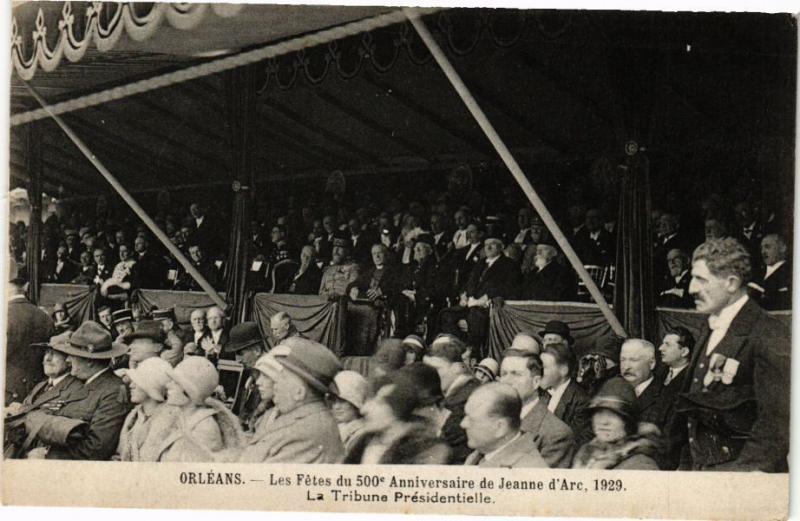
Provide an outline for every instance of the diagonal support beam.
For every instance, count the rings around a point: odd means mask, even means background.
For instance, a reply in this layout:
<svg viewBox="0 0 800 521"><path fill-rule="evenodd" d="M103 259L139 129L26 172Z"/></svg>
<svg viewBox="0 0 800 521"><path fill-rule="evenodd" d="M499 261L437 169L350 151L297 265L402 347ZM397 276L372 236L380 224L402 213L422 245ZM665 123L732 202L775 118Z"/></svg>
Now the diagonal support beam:
<svg viewBox="0 0 800 521"><path fill-rule="evenodd" d="M215 304L224 310L226 306L224 301L216 291L175 245L169 239L136 201L92 152L88 147L60 117L50 110L48 105L30 85L26 84L32 95L80 150L99 172L119 194L145 224L182 266L198 283Z"/></svg>
<svg viewBox="0 0 800 521"><path fill-rule="evenodd" d="M618 336L627 337L625 330L613 312L595 283L581 262L576 253L512 155L478 104L421 19L419 14L414 8L403 8L406 15L466 106L515 178L578 274L614 331Z"/></svg>

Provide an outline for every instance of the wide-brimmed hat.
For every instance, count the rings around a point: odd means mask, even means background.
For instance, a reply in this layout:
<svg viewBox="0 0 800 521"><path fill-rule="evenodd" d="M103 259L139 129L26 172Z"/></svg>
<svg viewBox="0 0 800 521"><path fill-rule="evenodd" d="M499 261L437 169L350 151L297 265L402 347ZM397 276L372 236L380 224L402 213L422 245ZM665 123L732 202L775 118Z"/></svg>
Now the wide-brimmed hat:
<svg viewBox="0 0 800 521"><path fill-rule="evenodd" d="M112 312L112 323L115 325L122 322L128 321L133 323L133 313L132 309L125 308Z"/></svg>
<svg viewBox="0 0 800 521"><path fill-rule="evenodd" d="M335 376L342 368L341 363L336 355L324 345L302 337L289 337L273 348L270 353L276 362L300 378L310 386L323 394L328 392L329 388Z"/></svg>
<svg viewBox="0 0 800 521"><path fill-rule="evenodd" d="M390 376L392 382L415 390L415 397L418 401L417 406L427 406L436 404L445 399L441 387L441 380L436 369L422 362L416 362L405 366L395 373Z"/></svg>
<svg viewBox="0 0 800 521"><path fill-rule="evenodd" d="M587 354L595 354L603 356L618 364L621 346L624 341L623 338L613 334L609 334L598 339L592 348L587 351Z"/></svg>
<svg viewBox="0 0 800 521"><path fill-rule="evenodd" d="M31 344L31 347L51 348L62 351L53 346L58 346L63 347L69 345L69 340L74 331L68 330L53 336L46 342L39 342Z"/></svg>
<svg viewBox="0 0 800 521"><path fill-rule="evenodd" d="M125 343L130 344L134 339L144 338L152 340L158 343L164 343L166 336L159 321L153 320L141 320L136 326L133 332L125 336Z"/></svg>
<svg viewBox="0 0 800 521"><path fill-rule="evenodd" d="M165 389L167 384L170 379L170 374L172 367L170 363L159 357L151 357L139 363L135 368L127 369L126 374L136 385L144 390L150 398L159 402L165 401Z"/></svg>
<svg viewBox="0 0 800 521"><path fill-rule="evenodd" d="M639 411L637 400L633 387L621 377L614 377L605 382L598 392L591 400L587 409L591 410L602 409L608 409L620 415L624 418L631 420L638 419Z"/></svg>
<svg viewBox="0 0 800 521"><path fill-rule="evenodd" d="M108 330L99 323L92 321L86 321L69 337L67 343L49 344L51 348L69 355L90 359L106 360L123 355L128 352L128 346L122 343L112 342L111 336Z"/></svg>
<svg viewBox="0 0 800 521"><path fill-rule="evenodd" d="M370 387L368 382L360 373L349 370L344 370L337 373L334 378L334 383L335 387L334 392L337 396L353 405L356 409L360 410L368 398Z"/></svg>
<svg viewBox="0 0 800 521"><path fill-rule="evenodd" d="M401 340L393 338L387 338L381 342L377 350L370 359L370 363L375 365L387 371L397 370L405 364L405 349Z"/></svg>
<svg viewBox="0 0 800 521"><path fill-rule="evenodd" d="M264 347L263 340L260 331L256 322L244 322L235 326L230 330L229 339L223 348L223 353L235 353L249 347L257 345Z"/></svg>
<svg viewBox="0 0 800 521"><path fill-rule="evenodd" d="M496 379L499 369L499 365L497 361L492 358L485 358L474 367L474 372L479 372L483 374L493 381Z"/></svg>
<svg viewBox="0 0 800 521"><path fill-rule="evenodd" d="M572 338L569 326L565 323L557 320L553 320L546 323L545 328L539 332L540 336L543 337L548 333L560 335L563 338L569 343L572 344L574 340Z"/></svg>
<svg viewBox="0 0 800 521"><path fill-rule="evenodd" d="M422 243L426 244L432 248L434 247L434 239L432 235L428 233L422 233L416 237L416 242L418 243Z"/></svg>
<svg viewBox="0 0 800 521"><path fill-rule="evenodd" d="M402 341L402 345L405 348L409 348L415 352L424 353L426 349L425 343L421 337L417 335L412 334L405 337Z"/></svg>

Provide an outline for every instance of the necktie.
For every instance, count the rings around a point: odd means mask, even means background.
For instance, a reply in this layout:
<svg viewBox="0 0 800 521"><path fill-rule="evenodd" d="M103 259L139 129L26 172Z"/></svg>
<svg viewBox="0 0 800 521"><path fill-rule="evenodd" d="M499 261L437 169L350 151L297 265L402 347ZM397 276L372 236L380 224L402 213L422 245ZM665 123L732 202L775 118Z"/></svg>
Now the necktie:
<svg viewBox="0 0 800 521"><path fill-rule="evenodd" d="M670 368L670 369L666 378L664 382L664 386L667 386L673 380L674 376L674 369Z"/></svg>

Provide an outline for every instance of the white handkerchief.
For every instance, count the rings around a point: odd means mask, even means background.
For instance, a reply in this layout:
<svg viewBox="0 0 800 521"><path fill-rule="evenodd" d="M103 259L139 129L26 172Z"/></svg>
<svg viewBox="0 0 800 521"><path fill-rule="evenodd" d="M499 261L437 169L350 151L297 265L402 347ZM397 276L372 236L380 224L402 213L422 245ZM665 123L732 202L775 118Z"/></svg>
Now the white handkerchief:
<svg viewBox="0 0 800 521"><path fill-rule="evenodd" d="M259 271L263 263L262 261L253 261L252 265L251 266L251 271L257 272L258 271Z"/></svg>

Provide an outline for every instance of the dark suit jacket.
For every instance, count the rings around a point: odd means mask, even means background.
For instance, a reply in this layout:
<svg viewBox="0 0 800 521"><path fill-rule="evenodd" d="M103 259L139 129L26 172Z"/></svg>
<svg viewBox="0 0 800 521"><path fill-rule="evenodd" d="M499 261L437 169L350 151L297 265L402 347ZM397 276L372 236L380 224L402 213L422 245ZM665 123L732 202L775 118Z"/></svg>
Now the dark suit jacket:
<svg viewBox="0 0 800 521"><path fill-rule="evenodd" d="M601 228L600 233L596 241L592 239L589 231L585 228L581 228L574 236L574 248L580 259L584 265L592 265L605 266L613 263L616 256L616 242L614 237L606 230Z"/></svg>
<svg viewBox="0 0 800 521"><path fill-rule="evenodd" d="M126 416L130 408L127 397L127 390L124 382L109 369L88 384L84 384L79 390L72 394L54 414L60 416L82 420L88 424L87 435L75 441L68 441L66 445L54 445L47 440L40 440L51 446L47 459L109 460L118 446L119 435Z"/></svg>
<svg viewBox="0 0 800 521"><path fill-rule="evenodd" d="M372 264L371 259L371 249L373 245L380 241L371 231L365 231L360 232L356 241L352 248L352 258L358 263L364 265L368 265ZM346 240L351 244L353 244L352 237L350 234Z"/></svg>
<svg viewBox="0 0 800 521"><path fill-rule="evenodd" d="M47 342L55 332L54 323L49 315L24 298L9 300L6 327L7 342L5 351L6 361L6 370L5 401L6 405L14 401L22 401L30 392L36 383L44 378L42 367L43 350L29 345L33 343Z"/></svg>
<svg viewBox="0 0 800 521"><path fill-rule="evenodd" d="M658 305L663 307L684 308L694 308L694 301L692 297L689 293L689 285L691 281L691 274L689 269L677 282L671 275L667 274L663 279L658 297Z"/></svg>
<svg viewBox="0 0 800 521"><path fill-rule="evenodd" d="M570 427L574 434L576 439L576 443L580 446L594 438L592 430L590 413L586 409L589 402L589 395L572 379L566 388L554 412L555 416L559 418Z"/></svg>
<svg viewBox="0 0 800 521"><path fill-rule="evenodd" d="M304 273L296 275L290 283L288 292L294 294L300 294L317 295L320 287L322 275L322 271L315 263L311 263Z"/></svg>
<svg viewBox="0 0 800 521"><path fill-rule="evenodd" d="M449 395L445 397L444 405L451 413L443 425L441 437L447 442L451 449L450 460L450 464L463 464L471 450L467 445L467 438L466 433L460 424L464 417L464 407L467 400L474 390L481 385L477 379L471 378L466 381Z"/></svg>
<svg viewBox="0 0 800 521"><path fill-rule="evenodd" d="M188 272L179 266L174 288L177 290L196 291L203 291L199 284ZM217 275L218 271L215 265L211 261L203 259L200 263L191 262L193 265L208 282L216 289L219 283Z"/></svg>
<svg viewBox="0 0 800 521"><path fill-rule="evenodd" d="M145 254L138 259L132 271L132 283L135 288L157 289L161 289L165 286L167 273L167 266L160 254L152 250L148 250Z"/></svg>
<svg viewBox="0 0 800 521"><path fill-rule="evenodd" d="M106 263L101 270L99 266L95 266L95 274L94 272L95 277L100 277L104 281L111 277L113 270L113 266Z"/></svg>
<svg viewBox="0 0 800 521"><path fill-rule="evenodd" d="M83 387L83 382L73 376L68 374L57 384L48 390L44 390L49 381L49 378L39 382L25 398L21 404L26 407L37 407L48 402L68 399L73 396L75 392Z"/></svg>
<svg viewBox="0 0 800 521"><path fill-rule="evenodd" d="M395 265L388 264L384 266L382 274L378 283L378 287L389 302L393 302L402 288L403 284L402 269ZM359 298L366 298L366 294L370 287L373 276L376 272L376 267L373 265L367 269L361 271L358 277L347 289L348 294L353 287L357 287L359 291Z"/></svg>
<svg viewBox="0 0 800 521"><path fill-rule="evenodd" d="M713 382L704 391L703 382L709 358L704 353L711 333L706 323L697 343L689 369L691 377L687 381L680 396L678 410L687 413L690 441L682 456L681 467L727 471L749 471L786 472L789 440L790 333L780 322L766 314L751 298L737 314L723 338L712 352L738 361L739 365L731 383L727 385L721 381ZM736 432L745 432L743 439L736 436Z"/></svg>
<svg viewBox="0 0 800 521"><path fill-rule="evenodd" d="M575 439L572 431L569 426L548 410L545 402L541 399L521 421L521 430L533 434L536 447L551 468L570 468L576 448Z"/></svg>
<svg viewBox="0 0 800 521"><path fill-rule="evenodd" d="M663 416L662 413L662 403L661 398L663 378L660 378L654 375L653 379L647 387L637 399L637 403L639 407L639 421L651 423L661 428Z"/></svg>
<svg viewBox="0 0 800 521"><path fill-rule="evenodd" d="M521 274L515 262L502 254L489 268L484 260L474 266L465 290L468 297L478 298L486 294L489 298L500 297L507 299L514 298L519 290Z"/></svg>
<svg viewBox="0 0 800 521"><path fill-rule="evenodd" d="M45 278L46 282L65 284L70 283L78 274L80 270L80 266L71 259L66 258L60 272L56 272L57 266L57 260L53 259L46 267Z"/></svg>
<svg viewBox="0 0 800 521"><path fill-rule="evenodd" d="M565 301L575 297L575 282L573 277L567 268L555 261L552 261L540 271L534 271L530 273L525 277L524 292L523 297L527 299L545 301Z"/></svg>
<svg viewBox="0 0 800 521"><path fill-rule="evenodd" d="M661 387L660 395L661 427L664 443L664 448L656 458L660 468L664 470L674 470L679 466L681 449L687 442L686 420L684 416L676 412L677 395L686 383L689 368L685 367L668 385L663 386L667 373L658 378L658 383Z"/></svg>
<svg viewBox="0 0 800 521"><path fill-rule="evenodd" d="M483 244L481 243L476 247L472 253L468 256L471 245L461 248L453 250L450 255L450 268L454 285L454 290L457 294L464 290L474 267L482 260Z"/></svg>
<svg viewBox="0 0 800 521"><path fill-rule="evenodd" d="M755 283L764 291L757 293L759 304L766 310L789 310L792 306L792 281L791 262L787 261L765 279L763 273Z"/></svg>

